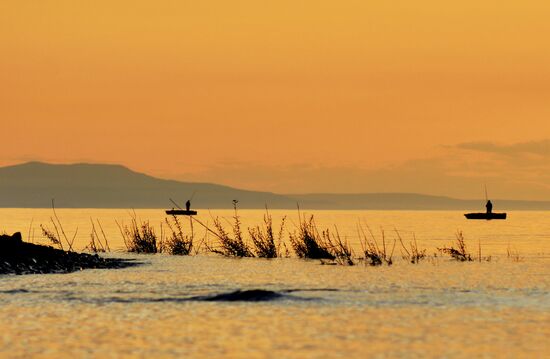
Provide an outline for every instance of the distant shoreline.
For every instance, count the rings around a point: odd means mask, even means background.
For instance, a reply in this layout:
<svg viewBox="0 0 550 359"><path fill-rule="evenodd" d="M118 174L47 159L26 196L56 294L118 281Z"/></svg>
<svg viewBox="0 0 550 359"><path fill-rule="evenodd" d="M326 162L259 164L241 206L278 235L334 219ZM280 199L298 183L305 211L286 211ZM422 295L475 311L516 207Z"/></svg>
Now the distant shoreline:
<svg viewBox="0 0 550 359"><path fill-rule="evenodd" d="M411 211L418 212L441 211L451 212L462 211L483 211L478 207L450 208L394 208L312 208L299 206L301 211L385 211ZM155 210L164 211L172 208L148 207L68 207L56 206L56 209L67 210L75 209L112 210ZM499 207L499 211L543 212L550 211L550 206L547 208L525 208ZM14 206L6 207L0 206L0 210L5 210L14 209L18 210L29 209L38 209L51 210L51 207L18 207ZM233 210L233 208L226 207L224 208L193 208L201 214L208 211L225 210ZM297 208L268 208L269 211L297 211ZM265 210L265 207L257 208L247 208L243 207L238 210Z"/></svg>
<svg viewBox="0 0 550 359"><path fill-rule="evenodd" d="M173 199L181 206L187 199L191 199L193 208L227 209L233 208L233 200L238 200L238 209L264 209L266 205L270 209L296 210L298 204L303 210L408 210L415 211L438 210L484 210L486 199L458 199L445 196L410 193L323 193L289 194L245 190L211 183L184 182L157 178L133 171L121 165L83 164L60 165L37 162L30 162L14 166L0 167L0 208L51 208L53 198L56 208L119 208L168 209L174 206L169 199ZM550 210L550 201L522 200L511 200L492 198L496 210Z"/></svg>

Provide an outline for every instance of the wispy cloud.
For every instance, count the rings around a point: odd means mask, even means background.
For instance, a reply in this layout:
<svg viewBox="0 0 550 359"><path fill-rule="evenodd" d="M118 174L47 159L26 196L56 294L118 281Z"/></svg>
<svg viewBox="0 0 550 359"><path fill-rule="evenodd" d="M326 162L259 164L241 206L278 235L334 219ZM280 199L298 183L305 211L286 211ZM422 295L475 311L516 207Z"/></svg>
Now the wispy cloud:
<svg viewBox="0 0 550 359"><path fill-rule="evenodd" d="M531 154L546 157L550 157L550 139L544 139L544 140L524 142L509 144L499 144L491 142L468 142L457 145L456 147L460 149L470 150L482 152L506 155L512 155Z"/></svg>

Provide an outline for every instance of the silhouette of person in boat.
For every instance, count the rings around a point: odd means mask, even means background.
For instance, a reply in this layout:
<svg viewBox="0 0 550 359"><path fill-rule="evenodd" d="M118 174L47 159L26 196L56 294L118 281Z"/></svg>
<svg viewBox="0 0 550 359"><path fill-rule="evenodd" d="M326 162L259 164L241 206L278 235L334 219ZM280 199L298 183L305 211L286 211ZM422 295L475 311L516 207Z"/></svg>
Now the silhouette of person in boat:
<svg viewBox="0 0 550 359"><path fill-rule="evenodd" d="M191 203L190 200L187 200L185 204L186 208L186 211L190 211L190 207Z"/></svg>
<svg viewBox="0 0 550 359"><path fill-rule="evenodd" d="M487 214L491 214L492 213L493 205L489 199L486 204L486 206Z"/></svg>

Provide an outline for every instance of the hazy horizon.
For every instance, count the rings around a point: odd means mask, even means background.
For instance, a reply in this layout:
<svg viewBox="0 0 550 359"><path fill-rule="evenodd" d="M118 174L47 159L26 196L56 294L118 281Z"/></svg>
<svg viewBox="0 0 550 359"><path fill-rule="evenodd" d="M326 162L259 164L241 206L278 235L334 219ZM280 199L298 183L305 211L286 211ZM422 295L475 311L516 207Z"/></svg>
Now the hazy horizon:
<svg viewBox="0 0 550 359"><path fill-rule="evenodd" d="M477 196L475 194L470 197L463 197L446 193L437 193L426 191L427 192L398 190L392 191L387 190L373 191L353 191L336 188L332 191L323 190L319 191L311 191L310 188L316 188L314 183L305 186L303 191L291 191L281 192L272 190L261 187L256 188L239 185L239 181L227 181L222 177L213 177L208 180L188 178L176 178L167 176L157 175L134 169L122 163L95 162L91 161L75 162L52 162L37 160L29 160L6 165L0 165L0 168L22 166L32 164L58 165L69 166L87 165L110 166L121 167L137 174L145 175L156 179L186 183L190 183L213 184L248 191L267 192L282 195L317 195L321 194L332 195L345 195L378 194L415 194L438 197L447 197L452 199L465 200L480 200L484 199L485 193L485 186L478 183L472 183L472 186L479 186ZM488 191L488 196L494 199L499 199L519 201L547 201L545 198L535 198L531 199L527 198L501 197L495 197L490 192L491 188L489 186Z"/></svg>
<svg viewBox="0 0 550 359"><path fill-rule="evenodd" d="M238 199L242 208L293 208L298 204L303 208L320 209L470 209L482 208L485 198L463 198L426 193L406 192L330 192L279 193L262 190L256 191L236 186L229 186L216 182L196 182L162 178L135 171L121 164L103 164L85 163L55 164L37 161L32 161L9 166L0 167L0 207L15 207L50 208L52 198L59 200L56 205L81 208L121 208L125 207L140 208L164 208L173 204L167 202L169 198L184 199L198 195L199 201L193 201L195 208L232 208L232 199ZM500 209L530 210L545 210L550 208L550 201L531 201L522 199L490 197Z"/></svg>

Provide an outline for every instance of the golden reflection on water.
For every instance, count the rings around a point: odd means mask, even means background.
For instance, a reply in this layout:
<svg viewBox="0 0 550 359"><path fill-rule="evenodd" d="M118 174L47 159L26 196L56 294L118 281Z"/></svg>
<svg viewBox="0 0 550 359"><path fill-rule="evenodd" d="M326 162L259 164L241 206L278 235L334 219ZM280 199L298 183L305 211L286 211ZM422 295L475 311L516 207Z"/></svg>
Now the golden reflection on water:
<svg viewBox="0 0 550 359"><path fill-rule="evenodd" d="M407 238L415 232L420 246L433 253L436 247L452 243L456 229L463 230L473 253L480 239L484 255L494 256L490 262L457 263L441 257L415 265L401 261L397 248L395 265L374 268L361 265L352 267L324 266L315 261L288 259L230 259L207 255L184 257L161 255L130 255L120 252L109 255L137 258L145 265L118 270L88 270L71 274L12 276L0 276L0 357L258 357L478 357L543 357L549 355L550 319L550 226L547 212L514 212L506 222L467 222L458 212L340 211L314 211L319 227L336 226L357 247L356 225L359 219L366 221L377 234L383 227L391 241L394 226ZM126 210L79 209L75 210L58 209L58 214L67 231L71 233L79 226L76 248L83 248L89 240L90 217L101 221L112 247L122 250L124 246L114 220L129 222L129 216ZM39 223L47 224L52 210L1 209L2 229L8 232L21 231L27 236L31 219L35 228L35 240L39 242ZM192 299L197 296L224 293L238 289L257 289L286 293L282 299L266 302L206 302ZM263 211L240 211L245 227L261 223ZM165 217L160 210L136 210L137 215L156 225ZM509 242L524 258L518 263L505 257ZM285 214L289 214L290 228L298 216L290 211L271 211L276 223ZM231 216L232 211L212 211L214 215ZM206 211L199 219L206 222L209 217Z"/></svg>
<svg viewBox="0 0 550 359"><path fill-rule="evenodd" d="M4 331L2 355L26 357L33 354L43 357L82 357L92 354L96 357L278 357L463 357L535 357L548 351L548 316L542 318L538 311L505 309L488 312L475 308L422 308L418 309L396 308L381 310L377 308L344 308L335 313L332 308L300 307L287 308L263 304L221 306L188 304L176 308L118 305L98 309L89 307L71 311L62 318L57 317L58 307L47 306L26 310L25 316L33 316L33 320L29 321L17 307L5 308L0 312ZM3 314L7 311L14 314L8 318Z"/></svg>

